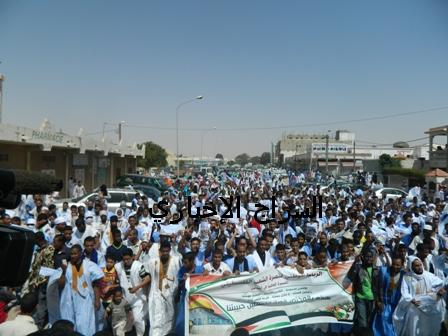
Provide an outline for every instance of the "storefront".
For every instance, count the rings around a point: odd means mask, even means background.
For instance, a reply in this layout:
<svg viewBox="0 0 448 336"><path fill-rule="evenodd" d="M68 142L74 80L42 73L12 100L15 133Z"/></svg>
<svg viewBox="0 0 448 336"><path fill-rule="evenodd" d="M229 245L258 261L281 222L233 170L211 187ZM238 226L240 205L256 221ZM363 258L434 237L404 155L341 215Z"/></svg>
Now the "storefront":
<svg viewBox="0 0 448 336"><path fill-rule="evenodd" d="M60 192L64 196L68 196L66 186L70 177L81 180L88 191L102 184L112 186L119 175L135 172L137 167L137 157L144 157L144 148L139 149L135 146L105 142L81 136L73 136L59 132L55 132L50 128L33 129L12 125L0 124L0 168L9 169L21 169L41 172L53 175L64 181L64 189Z"/></svg>

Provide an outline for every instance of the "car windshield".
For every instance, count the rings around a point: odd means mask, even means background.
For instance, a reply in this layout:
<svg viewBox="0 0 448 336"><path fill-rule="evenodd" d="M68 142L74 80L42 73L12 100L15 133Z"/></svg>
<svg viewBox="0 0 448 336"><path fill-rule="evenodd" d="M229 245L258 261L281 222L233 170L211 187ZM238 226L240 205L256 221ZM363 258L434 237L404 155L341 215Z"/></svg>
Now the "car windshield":
<svg viewBox="0 0 448 336"><path fill-rule="evenodd" d="M98 198L98 193L96 192L88 195L84 195L76 198L71 199L71 202L75 203L79 203L80 202L84 199L94 201ZM109 195L104 197L105 198L108 200L110 200L111 196L110 193Z"/></svg>
<svg viewBox="0 0 448 336"><path fill-rule="evenodd" d="M76 198L71 199L71 202L76 203L80 202L80 201L86 197L86 195L81 196Z"/></svg>

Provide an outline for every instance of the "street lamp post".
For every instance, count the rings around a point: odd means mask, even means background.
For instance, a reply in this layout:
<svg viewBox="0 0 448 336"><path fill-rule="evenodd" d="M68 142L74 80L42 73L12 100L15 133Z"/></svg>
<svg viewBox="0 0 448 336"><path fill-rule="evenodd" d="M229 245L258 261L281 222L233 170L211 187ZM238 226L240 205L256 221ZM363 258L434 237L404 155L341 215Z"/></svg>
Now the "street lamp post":
<svg viewBox="0 0 448 336"><path fill-rule="evenodd" d="M122 138L122 127L125 122L126 121L121 121L118 126L118 130L119 144L121 144Z"/></svg>
<svg viewBox="0 0 448 336"><path fill-rule="evenodd" d="M102 136L102 142L105 142L105 131L106 125L109 123L105 122L103 123Z"/></svg>
<svg viewBox="0 0 448 336"><path fill-rule="evenodd" d="M0 75L0 123L2 123L2 109L3 93L3 85L4 77L1 73Z"/></svg>
<svg viewBox="0 0 448 336"><path fill-rule="evenodd" d="M122 128L124 123L125 125L125 121L121 121L118 125L118 127L117 129L113 129L113 131L118 133L118 140L119 144L121 143L122 139ZM102 139L103 143L105 141L105 137L106 127L108 125L116 125L111 123L105 122L103 123L102 134Z"/></svg>
<svg viewBox="0 0 448 336"><path fill-rule="evenodd" d="M179 177L179 111L182 106L191 102L193 102L196 100L202 100L203 98L203 96L201 95L194 98L183 102L178 105L176 109L176 155L177 175L178 179Z"/></svg>
<svg viewBox="0 0 448 336"><path fill-rule="evenodd" d="M327 178L329 173L328 162L328 155L329 139L329 134L327 134L331 132L331 130L328 130L326 136L326 141L325 154L326 166L326 170Z"/></svg>
<svg viewBox="0 0 448 336"><path fill-rule="evenodd" d="M328 176L328 152L329 140L329 136L330 135L326 134L326 142L325 153L326 169L326 173Z"/></svg>
<svg viewBox="0 0 448 336"><path fill-rule="evenodd" d="M208 131L215 130L218 128L214 127L211 129L207 129L202 131L201 136L201 156L200 154L201 160L201 164L203 160L203 144L205 135Z"/></svg>

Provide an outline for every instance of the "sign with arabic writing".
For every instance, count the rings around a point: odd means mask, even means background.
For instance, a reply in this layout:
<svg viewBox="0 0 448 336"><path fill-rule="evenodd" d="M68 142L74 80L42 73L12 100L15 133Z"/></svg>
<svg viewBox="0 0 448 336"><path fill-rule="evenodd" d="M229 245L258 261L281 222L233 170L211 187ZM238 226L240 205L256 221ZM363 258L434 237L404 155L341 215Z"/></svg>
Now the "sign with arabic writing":
<svg viewBox="0 0 448 336"><path fill-rule="evenodd" d="M328 152L331 153L347 153L350 147L346 144L336 143L331 143L329 144L328 145ZM325 153L327 149L326 144L324 143L313 143L312 146L312 151L315 153Z"/></svg>
<svg viewBox="0 0 448 336"><path fill-rule="evenodd" d="M354 305L351 294L351 286L346 276L352 262L330 264L327 268L307 270L302 274L292 267L268 268L262 272L230 277L196 276L189 278L187 288L189 292L186 315L193 324L189 326L190 335L218 331L226 334L237 327L244 328L253 334L300 325L322 323L352 323L354 311Z"/></svg>

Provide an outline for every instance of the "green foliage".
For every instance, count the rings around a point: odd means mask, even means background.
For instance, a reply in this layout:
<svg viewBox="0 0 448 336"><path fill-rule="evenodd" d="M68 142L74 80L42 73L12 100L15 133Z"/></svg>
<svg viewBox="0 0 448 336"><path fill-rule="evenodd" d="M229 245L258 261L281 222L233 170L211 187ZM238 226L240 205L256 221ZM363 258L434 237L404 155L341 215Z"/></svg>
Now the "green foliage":
<svg viewBox="0 0 448 336"><path fill-rule="evenodd" d="M253 157L252 157L248 160L254 165L256 165L261 163L261 157L259 156L255 156Z"/></svg>
<svg viewBox="0 0 448 336"><path fill-rule="evenodd" d="M415 185L424 186L425 184L425 171L421 170L411 169L392 167L388 168L386 168L382 170L383 175L396 175L404 177L408 179L409 186L417 186Z"/></svg>
<svg viewBox="0 0 448 336"><path fill-rule="evenodd" d="M224 160L224 158L222 154L221 153L217 153L219 154L216 154L215 158L220 160Z"/></svg>
<svg viewBox="0 0 448 336"><path fill-rule="evenodd" d="M246 152L235 157L235 162L238 164L243 165L245 165L250 162L249 161L250 158L248 154Z"/></svg>
<svg viewBox="0 0 448 336"><path fill-rule="evenodd" d="M167 152L161 146L150 141L145 143L139 146L145 145L145 158L138 161L138 165L147 169L153 167L163 167L167 166Z"/></svg>
<svg viewBox="0 0 448 336"><path fill-rule="evenodd" d="M391 157L390 155L386 154L382 154L379 158L379 165L382 171L383 170L387 168L401 168L401 164L400 160Z"/></svg>
<svg viewBox="0 0 448 336"><path fill-rule="evenodd" d="M271 153L267 152L263 152L261 155L261 159L260 163L264 165L266 165L270 163L271 161Z"/></svg>
<svg viewBox="0 0 448 336"><path fill-rule="evenodd" d="M388 167L383 169L383 174L388 175L399 175L401 176L414 178L423 179L425 178L425 172L422 170L410 169L398 167Z"/></svg>

